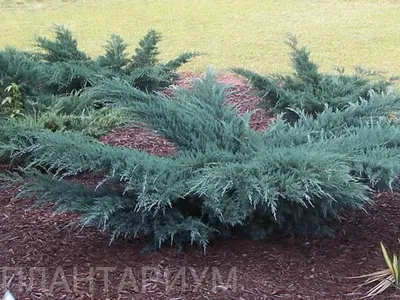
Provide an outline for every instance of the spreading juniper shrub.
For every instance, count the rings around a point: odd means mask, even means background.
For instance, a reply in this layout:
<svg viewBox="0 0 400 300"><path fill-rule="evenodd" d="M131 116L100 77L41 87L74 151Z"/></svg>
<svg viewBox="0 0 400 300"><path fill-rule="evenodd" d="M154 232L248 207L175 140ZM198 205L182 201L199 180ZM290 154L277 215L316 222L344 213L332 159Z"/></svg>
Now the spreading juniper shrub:
<svg viewBox="0 0 400 300"><path fill-rule="evenodd" d="M394 185L400 169L399 156L400 131L398 124L388 117L389 112L400 110L400 96L396 94L371 94L369 99L353 103L339 110L327 104L322 112L313 116L302 110L298 110L296 124L289 123L281 116L264 132L256 132L249 127L249 115L240 116L235 109L226 104L227 88L214 80L213 72L209 71L204 79L198 81L192 90L180 89L172 101L167 95L145 93L118 79L109 79L85 91L84 95L111 106L122 107L144 126L154 130L177 146L175 155L160 157L138 150L105 145L78 132L31 131L25 134L29 139L15 139L8 147L14 157L24 156L31 165L23 171L23 194L36 195L39 204L54 203L58 210L78 213L83 224L87 226L96 226L111 234L112 241L119 237L145 237L156 249L167 243L177 245L196 244L204 248L215 238L241 232L253 238L262 238L279 234L333 234L328 222L345 210L360 209L372 200L368 197L373 189L389 189ZM89 185L71 181L66 178L88 172L104 175L95 183ZM48 173L36 171L38 166L49 166ZM100 187L107 185L123 186L117 190ZM16 183L21 177L9 175L9 180Z"/></svg>
<svg viewBox="0 0 400 300"><path fill-rule="evenodd" d="M274 114L284 113L284 118L292 123L298 120L298 114L294 111L301 108L306 113L315 117L318 114L324 111L326 104L333 109L341 110L349 106L349 103L355 103L362 99L367 100L370 98L372 93L381 93L386 92L391 83L386 80L377 72L370 72L357 66L355 75L346 75L343 69L338 68L334 74L321 73L317 64L312 61L310 57L310 53L306 47L299 47L297 39L293 36L289 36L287 43L291 50L291 62L294 70L293 74L289 75L276 74L270 75L261 75L251 71L241 68L235 68L233 71L247 78L259 90L263 99L262 106L269 112L273 111Z"/></svg>

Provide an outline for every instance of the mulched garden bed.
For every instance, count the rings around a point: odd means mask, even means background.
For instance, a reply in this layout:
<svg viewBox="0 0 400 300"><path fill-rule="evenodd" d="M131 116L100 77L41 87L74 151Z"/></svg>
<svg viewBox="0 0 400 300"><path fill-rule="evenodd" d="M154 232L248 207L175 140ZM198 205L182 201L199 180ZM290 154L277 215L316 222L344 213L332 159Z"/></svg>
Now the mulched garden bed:
<svg viewBox="0 0 400 300"><path fill-rule="evenodd" d="M145 244L140 240L128 241L120 239L109 246L109 237L93 228L82 228L71 223L77 218L73 215L53 213L50 207L33 210L28 209L34 203L32 199L15 199L18 187L0 191L0 268L1 292L7 287L20 299L229 299L357 299L367 291L366 287L354 295L349 295L361 281L347 278L372 272L385 267L379 246L381 241L395 252L399 249L398 239L400 231L400 193L384 193L375 195L376 203L363 211L344 213L343 218L333 225L338 233L333 237L293 238L289 237L259 241L237 238L216 241L208 247L206 253L196 247L188 247L182 252L166 247L159 251L140 254ZM102 138L102 142L125 147L134 147L159 155L169 155L176 151L173 144L139 127L118 129ZM238 106L240 113L258 108L259 99L249 85L234 76L222 75L219 80L233 85L228 103ZM251 125L255 130L265 130L271 121L261 110L252 116ZM189 88L194 75L186 74L177 84ZM391 290L374 299L395 299L400 297ZM81 281L90 275L94 281Z"/></svg>

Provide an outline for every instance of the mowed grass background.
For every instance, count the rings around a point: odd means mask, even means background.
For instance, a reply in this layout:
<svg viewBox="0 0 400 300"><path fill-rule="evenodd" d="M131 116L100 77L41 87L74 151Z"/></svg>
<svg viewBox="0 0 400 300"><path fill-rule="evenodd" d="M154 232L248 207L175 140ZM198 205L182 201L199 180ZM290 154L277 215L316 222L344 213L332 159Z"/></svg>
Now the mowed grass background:
<svg viewBox="0 0 400 300"><path fill-rule="evenodd" d="M0 0L0 48L9 45L27 49L33 49L35 35L51 36L52 24L64 24L70 28L78 40L79 47L93 56L99 55L106 40L112 32L120 34L130 46L128 50L133 51L140 37L150 28L154 28L163 34L163 40L160 44L161 57L166 60L185 50L194 50L207 53L183 68L184 71L203 72L209 63L221 70L234 66L239 66L265 73L289 71L288 49L284 42L286 33L290 32L296 35L302 45L306 45L312 52L312 57L324 71L329 71L338 66L346 67L349 72L356 65L393 74L400 74L400 1L396 0L228 0L88 0L65 1L55 0Z"/></svg>

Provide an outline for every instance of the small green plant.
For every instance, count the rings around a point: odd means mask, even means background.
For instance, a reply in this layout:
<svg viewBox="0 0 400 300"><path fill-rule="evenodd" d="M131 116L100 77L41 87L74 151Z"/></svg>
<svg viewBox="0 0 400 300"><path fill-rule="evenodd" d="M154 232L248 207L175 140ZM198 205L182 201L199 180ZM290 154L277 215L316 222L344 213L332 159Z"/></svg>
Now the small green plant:
<svg viewBox="0 0 400 300"><path fill-rule="evenodd" d="M2 101L0 106L0 110L1 114L3 114L11 118L13 118L19 116L23 116L22 110L24 105L23 100L22 93L21 93L19 85L15 83L11 83L10 85L6 87L4 91L5 91L7 95Z"/></svg>
<svg viewBox="0 0 400 300"><path fill-rule="evenodd" d="M393 254L392 259L382 242L381 247L384 258L388 268L383 270L364 275L353 277L351 278L368 278L365 282L358 286L357 290L362 287L373 283L377 283L374 287L369 290L361 299L370 298L375 296L383 292L388 288L392 286L400 290L400 268L397 254Z"/></svg>

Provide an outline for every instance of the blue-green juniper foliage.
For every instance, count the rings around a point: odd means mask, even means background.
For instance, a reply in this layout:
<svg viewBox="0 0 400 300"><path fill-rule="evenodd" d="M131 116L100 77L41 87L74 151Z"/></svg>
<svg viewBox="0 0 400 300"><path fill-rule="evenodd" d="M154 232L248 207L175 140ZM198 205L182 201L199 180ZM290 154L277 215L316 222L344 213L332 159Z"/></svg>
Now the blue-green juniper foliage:
<svg viewBox="0 0 400 300"><path fill-rule="evenodd" d="M361 208L370 201L372 189L389 189L394 187L400 168L400 128L396 120L388 116L400 110L400 96L393 93L370 93L367 99L356 101L341 109L326 103L320 114L312 115L301 109L292 112L297 116L295 122L287 122L283 114L264 132L256 132L249 127L249 115L239 116L234 108L226 104L227 88L215 81L212 71L208 72L191 90L178 89L178 95L173 98L160 94L149 94L134 87L125 79L109 78L82 92L80 99L94 101L105 107L120 108L145 126L156 131L177 146L176 154L168 157L158 157L138 150L105 145L78 132L26 131L2 146L15 159L20 158L29 163L19 175L8 175L11 182L23 180L23 194L36 195L39 203L55 203L58 210L76 212L85 226L96 226L110 233L112 241L120 236L132 237L146 236L156 248L166 243L181 245L188 242L205 247L214 238L240 232L245 233L254 238L264 238L274 234L331 234L329 222L344 210ZM71 175L92 172L99 181L92 184L70 181Z"/></svg>
<svg viewBox="0 0 400 300"><path fill-rule="evenodd" d="M115 34L111 36L104 48L104 54L96 58L91 58L78 48L78 43L69 30L62 26L55 26L55 39L36 37L37 51L27 52L12 48L7 48L0 50L0 104L7 99L14 100L7 102L18 103L17 109L11 110L9 105L0 105L0 137L2 141L7 140L13 134L5 131L10 122L14 122L13 128L18 127L22 130L26 127L45 128L54 131L63 131L68 130L83 131L89 135L97 136L119 125L123 120L123 116L115 110L111 111L88 98L82 99L81 94L83 89L89 89L106 79L118 78L138 89L149 92L154 92L171 85L178 75L176 70L198 54L194 52L186 52L165 63L160 62L158 58L159 53L158 44L162 35L151 29L140 41L133 54L129 56L127 52L127 46L122 38ZM18 87L19 93L17 102L8 90L14 86ZM20 119L10 121L10 116L14 116L17 112Z"/></svg>
<svg viewBox="0 0 400 300"><path fill-rule="evenodd" d="M385 91L389 86L389 82L385 80L379 73L369 71L357 66L355 75L346 75L343 69L337 68L337 74L328 74L320 72L317 64L312 61L310 57L310 52L304 47L300 47L296 38L290 35L287 43L291 50L291 61L294 71L293 75L272 74L274 75L261 75L245 69L239 68L234 68L233 71L247 78L256 88L260 90L263 100L263 106L269 111L271 110L276 113L285 112L284 118L290 122L294 122L298 119L298 115L293 109L303 109L305 113L315 116L324 110L327 103L332 109L341 109L348 107L349 103L354 103L364 99L368 100L371 92L380 93Z"/></svg>

